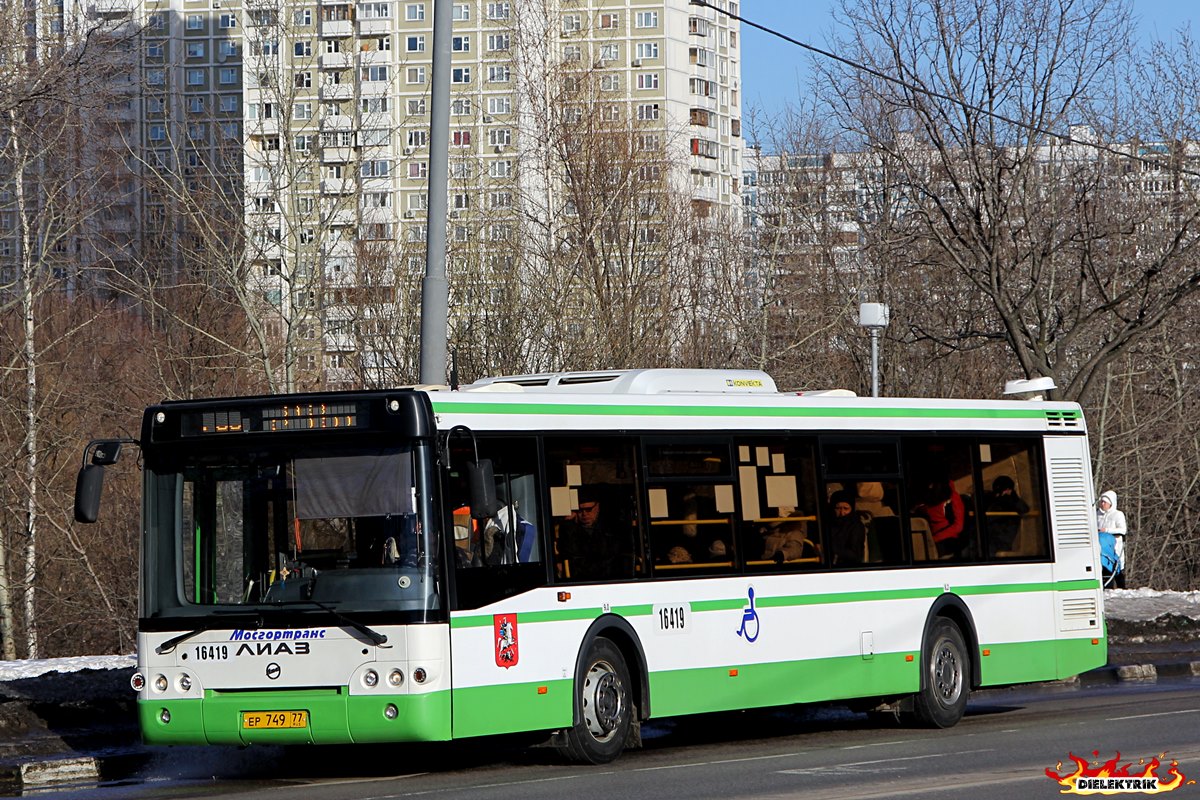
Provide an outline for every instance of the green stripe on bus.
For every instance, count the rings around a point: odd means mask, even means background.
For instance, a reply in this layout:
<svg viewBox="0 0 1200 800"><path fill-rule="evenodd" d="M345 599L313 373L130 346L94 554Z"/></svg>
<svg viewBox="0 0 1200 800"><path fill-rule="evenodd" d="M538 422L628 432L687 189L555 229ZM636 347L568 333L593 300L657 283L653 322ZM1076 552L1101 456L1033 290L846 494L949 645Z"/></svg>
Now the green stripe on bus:
<svg viewBox="0 0 1200 800"><path fill-rule="evenodd" d="M569 415L594 416L763 417L921 418L992 419L1032 419L1047 418L1047 412L1034 408L970 409L940 408L888 408L833 407L805 408L787 407L614 405L518 403L438 402L434 400L433 405L435 413L556 416Z"/></svg>
<svg viewBox="0 0 1200 800"><path fill-rule="evenodd" d="M932 599L948 592L942 587L921 588L775 596L756 595L756 606L764 608L920 599ZM1097 590L1100 581L1088 579L1070 581L964 586L952 586L949 593L966 596L1063 591ZM606 612L598 607L547 611L517 612L520 624L594 619ZM689 604L694 613L743 609L747 603L746 596L737 598L694 601ZM451 618L451 627L456 629L493 626L493 615L464 615ZM610 613L625 617L647 616L653 613L652 604L611 607Z"/></svg>

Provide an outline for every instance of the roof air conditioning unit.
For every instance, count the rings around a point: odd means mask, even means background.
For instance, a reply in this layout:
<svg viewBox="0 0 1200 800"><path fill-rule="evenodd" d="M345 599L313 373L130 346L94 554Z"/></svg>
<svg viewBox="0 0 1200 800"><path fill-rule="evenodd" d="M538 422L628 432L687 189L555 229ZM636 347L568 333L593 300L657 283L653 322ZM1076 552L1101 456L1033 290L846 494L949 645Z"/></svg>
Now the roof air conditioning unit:
<svg viewBox="0 0 1200 800"><path fill-rule="evenodd" d="M486 124L489 124L493 122L493 118L490 116L484 116L482 121Z"/></svg>
<svg viewBox="0 0 1200 800"><path fill-rule="evenodd" d="M405 155L411 155L414 151L414 147L410 146L406 146L403 151Z"/></svg>
<svg viewBox="0 0 1200 800"><path fill-rule="evenodd" d="M637 68L635 67L640 67L642 66L642 62L640 59L636 59L631 62L631 66Z"/></svg>
<svg viewBox="0 0 1200 800"><path fill-rule="evenodd" d="M404 219L413 219L415 215L413 211L405 211L403 215Z"/></svg>

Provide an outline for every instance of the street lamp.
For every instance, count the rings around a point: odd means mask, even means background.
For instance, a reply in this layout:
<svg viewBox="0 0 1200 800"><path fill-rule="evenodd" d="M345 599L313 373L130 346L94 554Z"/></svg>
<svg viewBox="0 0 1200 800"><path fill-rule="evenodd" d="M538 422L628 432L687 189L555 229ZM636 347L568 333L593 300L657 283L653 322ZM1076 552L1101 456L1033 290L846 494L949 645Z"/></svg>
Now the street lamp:
<svg viewBox="0 0 1200 800"><path fill-rule="evenodd" d="M858 325L868 329L871 339L872 397L879 397L879 358L878 353L879 339L883 330L887 326L889 319L889 310L887 304L877 303L860 303Z"/></svg>

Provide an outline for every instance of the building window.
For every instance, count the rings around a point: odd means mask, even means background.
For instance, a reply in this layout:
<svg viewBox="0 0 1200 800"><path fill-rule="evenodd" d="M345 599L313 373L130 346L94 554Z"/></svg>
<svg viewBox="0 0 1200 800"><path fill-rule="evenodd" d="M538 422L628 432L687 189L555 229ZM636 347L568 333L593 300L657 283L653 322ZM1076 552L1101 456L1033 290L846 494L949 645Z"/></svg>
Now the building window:
<svg viewBox="0 0 1200 800"><path fill-rule="evenodd" d="M424 52L425 48L425 35L411 35L406 37L406 52Z"/></svg>
<svg viewBox="0 0 1200 800"><path fill-rule="evenodd" d="M452 52L469 52L471 48L470 36L466 35L452 37Z"/></svg>
<svg viewBox="0 0 1200 800"><path fill-rule="evenodd" d="M510 18L511 11L509 2L488 2L486 12L487 18L491 20L506 20Z"/></svg>
<svg viewBox="0 0 1200 800"><path fill-rule="evenodd" d="M638 105L637 110L638 119L644 121L657 120L660 116L660 108L658 103L652 104L642 104Z"/></svg>
<svg viewBox="0 0 1200 800"><path fill-rule="evenodd" d="M508 34L489 34L487 48L488 52L505 51L509 50L510 45L510 38Z"/></svg>
<svg viewBox="0 0 1200 800"><path fill-rule="evenodd" d="M359 5L359 19L390 19L392 15L391 12L391 3L378 2L376 3L364 3ZM423 4L422 7L421 5L423 15Z"/></svg>
<svg viewBox="0 0 1200 800"><path fill-rule="evenodd" d="M307 8L294 11L293 16L294 25L302 27L311 26L312 24L312 10Z"/></svg>
<svg viewBox="0 0 1200 800"><path fill-rule="evenodd" d="M372 66L362 67L360 71L361 80L365 82L379 82L388 80L388 66L384 65L374 65Z"/></svg>
<svg viewBox="0 0 1200 800"><path fill-rule="evenodd" d="M188 109L190 113L197 114L203 113L205 109L205 96L193 96L188 98Z"/></svg>
<svg viewBox="0 0 1200 800"><path fill-rule="evenodd" d="M600 45L599 54L599 58L601 62L617 61L620 57L620 49L618 44L612 43Z"/></svg>
<svg viewBox="0 0 1200 800"><path fill-rule="evenodd" d="M428 167L426 162L409 162L408 167L408 177L411 179L423 179L427 178L428 172Z"/></svg>
<svg viewBox="0 0 1200 800"><path fill-rule="evenodd" d="M409 148L420 148L427 146L428 136L428 131L424 129L416 129L407 131L406 141Z"/></svg>
<svg viewBox="0 0 1200 800"><path fill-rule="evenodd" d="M457 147L469 147L471 143L471 130L456 130L451 132L451 145Z"/></svg>
<svg viewBox="0 0 1200 800"><path fill-rule="evenodd" d="M308 120L312 119L312 103L296 103L293 107L293 119L298 120Z"/></svg>
<svg viewBox="0 0 1200 800"><path fill-rule="evenodd" d="M238 53L238 43L229 39L222 39L218 45L218 51L220 56L225 57L235 57Z"/></svg>
<svg viewBox="0 0 1200 800"><path fill-rule="evenodd" d="M312 84L312 74L309 70L295 73L294 78L294 84L296 88L310 88Z"/></svg>
<svg viewBox="0 0 1200 800"><path fill-rule="evenodd" d="M494 65L488 67L488 81L494 83L506 83L510 81L510 70L508 66L502 65Z"/></svg>
<svg viewBox="0 0 1200 800"><path fill-rule="evenodd" d="M426 80L426 67L408 67L406 73L406 82L409 84L424 84Z"/></svg>
<svg viewBox="0 0 1200 800"><path fill-rule="evenodd" d="M228 67L226 68L221 68L219 72L219 82L224 85L235 84L239 82L238 67Z"/></svg>
<svg viewBox="0 0 1200 800"><path fill-rule="evenodd" d="M639 90L654 89L659 89L659 74L656 72L639 73L637 77L637 87Z"/></svg>
<svg viewBox="0 0 1200 800"><path fill-rule="evenodd" d="M492 97L488 98L488 113L494 115L511 114L511 99L507 96L501 96L499 97Z"/></svg>
<svg viewBox="0 0 1200 800"><path fill-rule="evenodd" d="M456 99L452 101L451 115L456 116L470 116L473 112L472 100L468 99Z"/></svg>
<svg viewBox="0 0 1200 800"><path fill-rule="evenodd" d="M452 83L469 83L471 80L471 67L456 67L452 69Z"/></svg>
<svg viewBox="0 0 1200 800"><path fill-rule="evenodd" d="M203 58L205 55L205 42L200 41L198 42L188 42L186 47L187 57L190 58Z"/></svg>
<svg viewBox="0 0 1200 800"><path fill-rule="evenodd" d="M233 14L222 14L219 19L219 27L222 29L233 29L237 27L237 17Z"/></svg>
<svg viewBox="0 0 1200 800"><path fill-rule="evenodd" d="M204 19L202 15L196 14L187 15L186 22L186 30L204 30Z"/></svg>
<svg viewBox="0 0 1200 800"><path fill-rule="evenodd" d="M581 60L582 54L581 46L577 45L566 45L563 49L563 58L564 62L577 62Z"/></svg>
<svg viewBox="0 0 1200 800"><path fill-rule="evenodd" d="M160 86L165 84L165 71L161 69L151 69L146 71L146 80L149 85Z"/></svg>
<svg viewBox="0 0 1200 800"><path fill-rule="evenodd" d="M511 130L506 128L495 128L488 131L488 142L489 146L506 146L511 144Z"/></svg>
<svg viewBox="0 0 1200 800"><path fill-rule="evenodd" d="M205 82L205 70L201 69L188 69L186 72L186 82L188 86L202 86Z"/></svg>
<svg viewBox="0 0 1200 800"><path fill-rule="evenodd" d="M458 21L463 21L470 20L470 6L466 4L453 4L453 20Z"/></svg>
<svg viewBox="0 0 1200 800"><path fill-rule="evenodd" d="M219 100L219 107L221 112L232 113L239 111L239 97L236 95L222 95Z"/></svg>
<svg viewBox="0 0 1200 800"><path fill-rule="evenodd" d="M387 113L389 109L389 98L385 97L375 97L371 98L361 98L360 108L363 113Z"/></svg>
<svg viewBox="0 0 1200 800"><path fill-rule="evenodd" d="M149 125L149 139L153 142L160 142L165 140L166 136L165 125Z"/></svg>
<svg viewBox="0 0 1200 800"><path fill-rule="evenodd" d="M386 160L368 160L363 162L360 168L360 176L366 178L387 178L390 174L390 161Z"/></svg>
<svg viewBox="0 0 1200 800"><path fill-rule="evenodd" d="M621 87L620 75L614 74L605 74L601 76L600 87L603 92L612 92L619 91Z"/></svg>
<svg viewBox="0 0 1200 800"><path fill-rule="evenodd" d="M638 42L636 49L637 59L655 59L659 58L659 42Z"/></svg>
<svg viewBox="0 0 1200 800"><path fill-rule="evenodd" d="M406 7L406 21L423 21L425 18L425 4L408 4Z"/></svg>
<svg viewBox="0 0 1200 800"><path fill-rule="evenodd" d="M582 24L581 14L565 14L562 18L562 31L565 33L577 32L581 30Z"/></svg>
<svg viewBox="0 0 1200 800"><path fill-rule="evenodd" d="M295 57L310 57L312 54L312 45L311 40L302 40L294 43L293 49Z"/></svg>
<svg viewBox="0 0 1200 800"><path fill-rule="evenodd" d="M506 178L511 176L512 172L512 161L508 160L494 160L489 165L489 176L493 178Z"/></svg>
<svg viewBox="0 0 1200 800"><path fill-rule="evenodd" d="M407 100L408 115L424 115L427 110L426 101L423 97L419 99L411 99Z"/></svg>
<svg viewBox="0 0 1200 800"><path fill-rule="evenodd" d="M619 28L621 16L619 13L603 13L599 15L599 28L611 30Z"/></svg>
<svg viewBox="0 0 1200 800"><path fill-rule="evenodd" d="M637 13L635 19L635 26L638 28L658 28L658 11L643 11Z"/></svg>

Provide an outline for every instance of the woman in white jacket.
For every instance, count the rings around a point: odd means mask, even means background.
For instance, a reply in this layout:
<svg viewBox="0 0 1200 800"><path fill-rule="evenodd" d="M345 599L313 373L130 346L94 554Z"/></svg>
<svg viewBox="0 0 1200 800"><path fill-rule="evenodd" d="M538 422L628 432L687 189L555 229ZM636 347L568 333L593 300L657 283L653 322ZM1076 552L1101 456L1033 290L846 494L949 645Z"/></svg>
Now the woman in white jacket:
<svg viewBox="0 0 1200 800"><path fill-rule="evenodd" d="M1124 541L1127 530L1127 526L1125 514L1117 508L1117 498L1116 493L1110 490L1102 493L1098 504L1099 508L1097 523L1099 533L1112 535L1114 539L1114 549L1117 559L1114 584L1119 588L1125 588L1125 564Z"/></svg>

